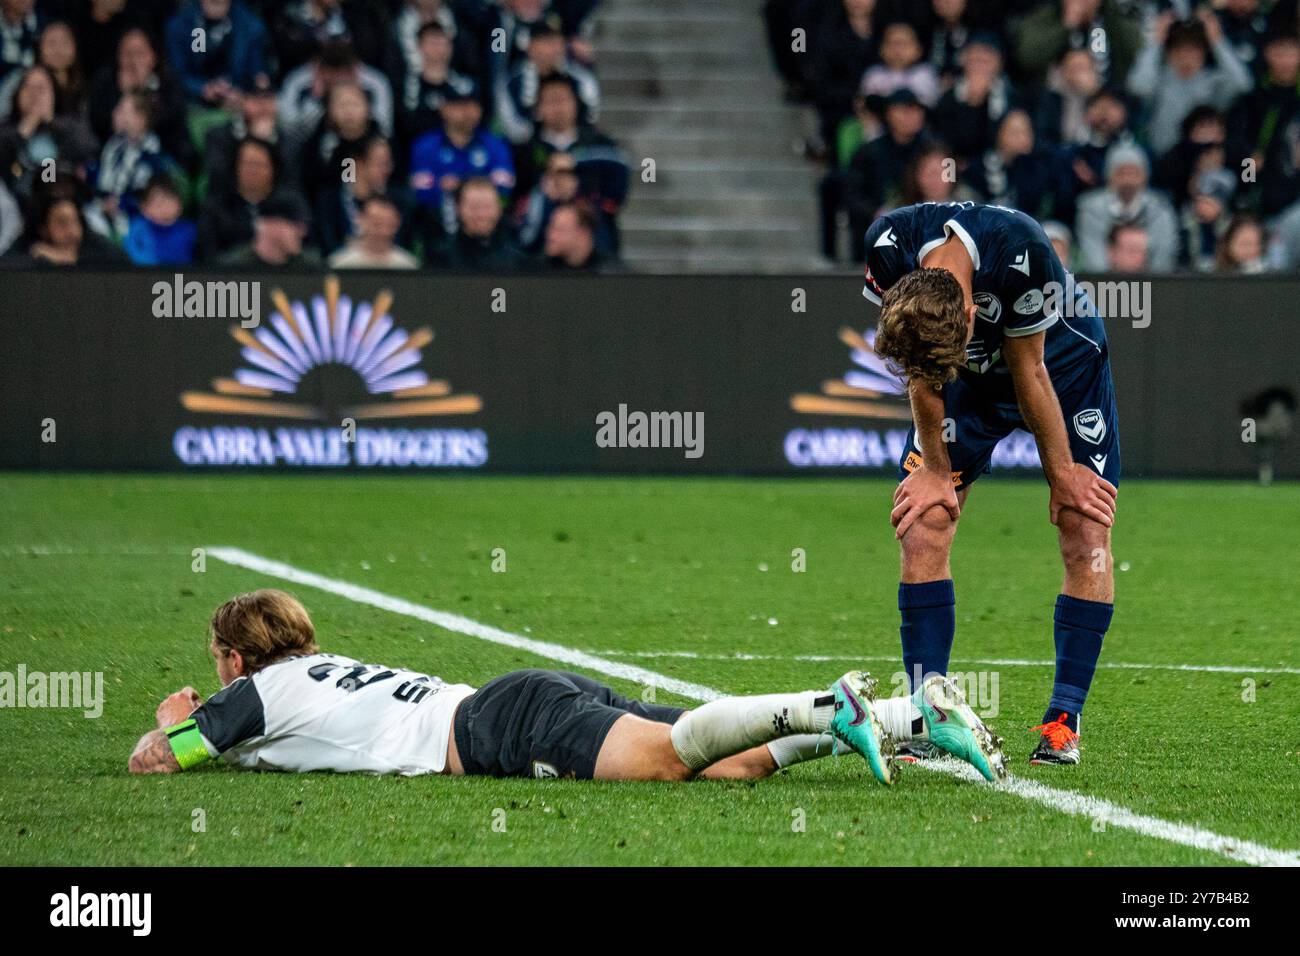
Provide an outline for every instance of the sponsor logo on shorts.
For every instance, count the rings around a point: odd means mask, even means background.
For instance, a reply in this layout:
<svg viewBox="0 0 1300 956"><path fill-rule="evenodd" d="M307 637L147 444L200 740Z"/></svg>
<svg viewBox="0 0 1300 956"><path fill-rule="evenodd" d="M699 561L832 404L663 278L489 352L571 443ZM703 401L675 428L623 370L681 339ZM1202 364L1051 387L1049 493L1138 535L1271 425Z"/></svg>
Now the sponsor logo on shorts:
<svg viewBox="0 0 1300 956"><path fill-rule="evenodd" d="M922 458L919 453L914 451L909 451L903 462L903 469L910 474L922 466L923 462ZM951 471L950 474L953 485L957 486L961 484L962 471Z"/></svg>
<svg viewBox="0 0 1300 956"><path fill-rule="evenodd" d="M557 779L560 775L557 769L554 765L540 761L533 761L533 775L535 779Z"/></svg>
<svg viewBox="0 0 1300 956"><path fill-rule="evenodd" d="M1095 408L1081 411L1074 416L1074 426L1078 435L1091 444L1098 445L1103 441L1107 433L1107 427L1100 410Z"/></svg>
<svg viewBox="0 0 1300 956"><path fill-rule="evenodd" d="M1108 457L1107 455L1096 454L1091 456L1090 455L1090 460L1098 472L1100 474L1104 474L1104 470Z"/></svg>

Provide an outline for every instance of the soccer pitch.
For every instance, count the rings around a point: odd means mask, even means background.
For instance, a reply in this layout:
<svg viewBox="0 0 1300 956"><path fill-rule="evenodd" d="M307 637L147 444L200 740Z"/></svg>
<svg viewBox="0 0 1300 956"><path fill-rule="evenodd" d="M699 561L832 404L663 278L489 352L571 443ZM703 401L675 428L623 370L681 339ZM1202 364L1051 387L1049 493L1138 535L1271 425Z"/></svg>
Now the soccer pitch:
<svg viewBox="0 0 1300 956"><path fill-rule="evenodd" d="M897 551L888 522L892 482L884 480L684 480L678 479L30 476L0 475L0 672L103 672L103 716L47 707L0 709L0 864L13 865L579 864L1160 865L1300 862L1300 737L1300 610L1295 543L1300 537L1300 486L1126 481L1114 536L1118 607L1082 724L1083 763L1074 769L1026 764L1052 681L1052 609L1062 573L1041 482L982 479L973 489L954 550L958 626L953 670L977 673L991 697L976 703L1006 742L1013 780L995 788L943 767L906 766L894 788L879 787L856 756L817 760L756 783L657 784L248 773L217 766L172 776L129 777L125 760L163 696L189 683L206 696L218 689L204 633L211 609L235 593L273 585L296 593L312 612L322 649L476 684L522 666L584 670L627 694L690 705L707 692L752 693L823 687L849 668L868 668L889 688L898 669ZM203 572L194 571L194 548L207 548Z"/></svg>

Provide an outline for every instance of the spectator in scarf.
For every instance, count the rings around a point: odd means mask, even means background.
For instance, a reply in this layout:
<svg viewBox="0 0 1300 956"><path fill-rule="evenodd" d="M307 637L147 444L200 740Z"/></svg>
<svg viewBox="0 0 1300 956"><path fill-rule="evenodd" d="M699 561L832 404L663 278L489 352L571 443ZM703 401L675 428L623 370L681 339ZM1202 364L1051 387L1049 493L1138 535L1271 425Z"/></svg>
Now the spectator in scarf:
<svg viewBox="0 0 1300 956"><path fill-rule="evenodd" d="M370 113L369 103L359 84L344 81L332 86L327 96L326 112L317 129L308 140L299 157L298 166L301 177L301 190L309 202L314 204L321 190L338 182L343 174L343 160L364 142L377 135L383 135Z"/></svg>
<svg viewBox="0 0 1300 956"><path fill-rule="evenodd" d="M970 38L962 53L962 73L954 85L939 102L934 115L934 127L937 135L950 145L959 163L963 165L993 146L999 124L1006 113L1019 103L1004 73L1000 42L995 33L981 31Z"/></svg>
<svg viewBox="0 0 1300 956"><path fill-rule="evenodd" d="M88 109L92 129L101 142L112 136L111 121L113 111L123 94L131 90L143 89L151 93L158 105L156 131L165 151L183 165L189 167L194 165L195 155L186 121L187 111L185 92L168 67L160 59L152 39L146 30L138 26L126 28L117 45L115 59L103 67L92 81Z"/></svg>
<svg viewBox="0 0 1300 956"><path fill-rule="evenodd" d="M569 58L559 16L553 13L543 18L530 32L527 55L495 89L496 120L508 140L517 145L527 141L534 132L534 113L541 81L554 75L567 76L572 80L587 119L594 122L599 103L599 88L594 74L584 66Z"/></svg>
<svg viewBox="0 0 1300 956"><path fill-rule="evenodd" d="M287 73L301 66L315 56L326 43L343 40L348 42L362 61L376 68L382 68L386 37L382 5L368 0L284 0L270 18L271 34L282 73Z"/></svg>
<svg viewBox="0 0 1300 956"><path fill-rule="evenodd" d="M1228 226L1231 215L1231 203L1236 187L1236 178L1225 169L1213 169L1197 177L1187 201L1181 211L1181 224L1183 235L1183 261L1190 268L1198 272L1214 271L1220 241Z"/></svg>
<svg viewBox="0 0 1300 956"><path fill-rule="evenodd" d="M398 127L402 142L408 145L425 133L441 128L441 107L446 98L459 96L476 86L473 78L454 69L452 65L454 60L453 43L445 27L437 19L420 26L418 43L419 63L415 70L405 75Z"/></svg>
<svg viewBox="0 0 1300 956"><path fill-rule="evenodd" d="M368 103L369 114L385 137L394 135L394 108L391 88L387 78L382 72L360 61L347 39L326 41L312 59L289 73L283 80L279 97L279 117L285 132L285 155L294 163L303 145L320 126L326 111L326 102L331 88L341 83L351 83L360 87Z"/></svg>
<svg viewBox="0 0 1300 956"><path fill-rule="evenodd" d="M163 152L159 139L152 129L155 105L146 91L131 91L125 94L114 109L113 120L114 135L104 144L94 179L96 196L86 209L86 218L92 229L101 235L119 242L125 239L131 215L135 212L138 195L155 175L173 170L175 162Z"/></svg>
<svg viewBox="0 0 1300 956"><path fill-rule="evenodd" d="M35 0L0 0L0 82L16 71L25 70L36 62L37 39L42 22L35 9Z"/></svg>
<svg viewBox="0 0 1300 956"><path fill-rule="evenodd" d="M1086 49L1067 49L1049 74L1046 89L1039 95L1035 126L1038 135L1045 145L1079 145L1089 142L1093 132L1086 119L1089 101L1101 88L1101 79L1091 54Z"/></svg>
<svg viewBox="0 0 1300 956"><path fill-rule="evenodd" d="M1007 113L999 126L995 146L973 162L967 172L967 181L984 202L1018 209L1037 219L1046 218L1054 206L1060 179L1054 155L1036 144L1032 122L1025 111L1017 109Z"/></svg>
<svg viewBox="0 0 1300 956"><path fill-rule="evenodd" d="M337 251L358 231L362 204L372 195L382 195L398 210L400 221L396 241L401 246L411 249L416 221L414 198L406 188L395 183L393 151L388 141L376 133L349 148L344 157L354 162L355 173L353 177L335 182L323 189L317 202L314 223L316 242L322 253L327 256Z"/></svg>
<svg viewBox="0 0 1300 956"><path fill-rule="evenodd" d="M433 78L437 82L447 75L478 76L482 66L472 22L464 22L449 0L405 0L390 26L386 68L396 96L407 111L413 110L412 101L422 99L414 89L421 77L430 71L426 32L432 29L446 45L446 52L436 57L440 64ZM431 104L433 114L437 112L437 102Z"/></svg>

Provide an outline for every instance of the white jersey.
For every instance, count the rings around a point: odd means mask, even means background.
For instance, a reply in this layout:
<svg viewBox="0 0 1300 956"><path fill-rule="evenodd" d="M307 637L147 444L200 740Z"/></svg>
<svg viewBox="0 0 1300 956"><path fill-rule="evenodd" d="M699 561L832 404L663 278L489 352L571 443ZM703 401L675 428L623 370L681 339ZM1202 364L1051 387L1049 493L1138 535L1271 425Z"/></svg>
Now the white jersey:
<svg viewBox="0 0 1300 956"><path fill-rule="evenodd" d="M416 775L443 772L456 705L475 690L470 685L446 683L439 678L411 671L364 663L332 653L285 659L231 683L202 704L185 723L167 731L183 768L211 756L250 768L296 771L366 772L384 774Z"/></svg>

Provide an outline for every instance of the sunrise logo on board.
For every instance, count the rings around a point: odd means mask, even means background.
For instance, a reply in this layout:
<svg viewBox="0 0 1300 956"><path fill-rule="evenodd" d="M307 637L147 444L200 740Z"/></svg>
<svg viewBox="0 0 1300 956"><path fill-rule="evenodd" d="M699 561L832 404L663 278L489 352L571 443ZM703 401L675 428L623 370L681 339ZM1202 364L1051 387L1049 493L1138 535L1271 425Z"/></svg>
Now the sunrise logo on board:
<svg viewBox="0 0 1300 956"><path fill-rule="evenodd" d="M393 295L383 290L371 301L355 302L342 292L337 277L329 276L323 293L306 302L291 300L278 288L270 294L274 308L268 322L252 329L233 324L230 330L243 362L230 376L212 380L211 391L186 391L179 398L184 409L197 414L226 416L230 422L212 426L186 426L177 431L173 448L184 463L197 466L414 467L479 467L487 461L487 435L479 429L401 427L374 427L371 422L471 415L483 409L479 395L455 393L448 380L431 378L421 364L435 334L427 326L408 333L392 317Z"/></svg>
<svg viewBox="0 0 1300 956"><path fill-rule="evenodd" d="M845 326L837 333L842 344L848 347L851 367L841 378L824 381L819 393L797 393L790 397L790 409L803 415L846 419L845 423L818 427L796 427L785 434L784 452L787 462L797 468L893 469L907 448L911 414L906 382L874 351L875 329L860 333ZM1039 467L1038 451L1031 435L1017 430L1001 441L993 453L993 467Z"/></svg>

